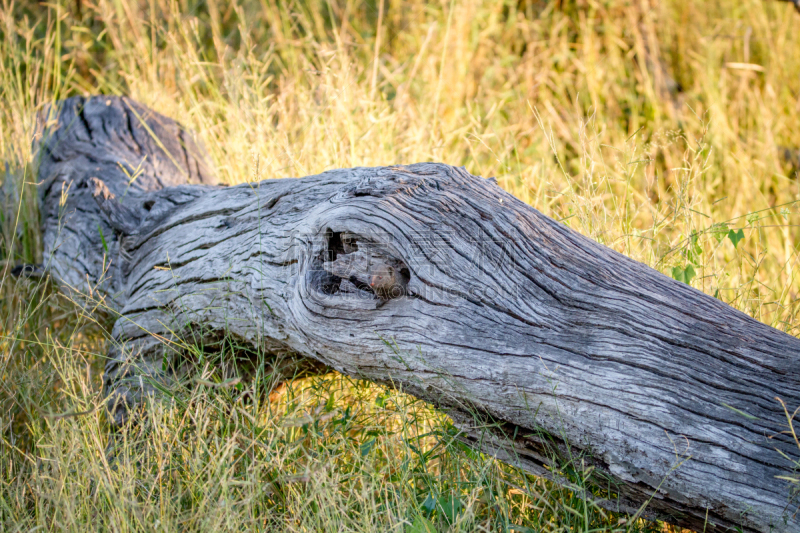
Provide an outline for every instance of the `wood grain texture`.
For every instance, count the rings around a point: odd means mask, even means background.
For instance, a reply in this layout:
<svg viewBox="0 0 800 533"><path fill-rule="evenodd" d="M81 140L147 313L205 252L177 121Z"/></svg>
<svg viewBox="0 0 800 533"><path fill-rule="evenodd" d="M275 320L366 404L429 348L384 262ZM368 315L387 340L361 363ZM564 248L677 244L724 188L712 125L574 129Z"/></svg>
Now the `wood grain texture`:
<svg viewBox="0 0 800 533"><path fill-rule="evenodd" d="M449 411L469 442L538 474L558 479L558 460L581 455L595 470L598 487L608 489L604 506L631 512L650 499L646 514L701 531L799 531L800 525L788 483L775 477L791 474L791 463L776 450L795 458L799 450L785 433L786 419L777 396L793 408L800 405L800 340L756 321L717 300L580 235L511 196L494 183L448 165L427 163L405 166L336 170L299 179L282 179L222 188L182 186L129 191L116 215L100 209L106 199L74 199L86 220L74 231L96 231L97 219L130 218L131 223L115 222L118 243L116 303L122 316L116 323L104 381L116 422L123 423L129 411L159 380L167 382L185 354L181 339L212 343L224 335L271 355L270 363L289 377L299 366L315 372L330 366L346 374L398 386ZM381 255L404 272L404 292L387 299L338 276L331 265L358 251ZM56 254L49 268L63 278L74 257ZM98 176L118 199L120 174ZM44 186L44 204L53 203L58 188ZM70 139L61 135L61 151L70 152Z"/></svg>
<svg viewBox="0 0 800 533"><path fill-rule="evenodd" d="M122 278L117 271L118 237L108 218L100 215L100 207L92 200L90 178L100 178L115 197L128 199L127 204L144 193L182 184L217 184L209 168L204 149L177 123L126 97L98 96L90 98L72 97L46 109L38 115L39 128L34 143L42 220L44 264L63 290L76 297L89 293L108 296L104 303L113 308L122 285ZM193 198L200 193L199 189L188 196Z"/></svg>

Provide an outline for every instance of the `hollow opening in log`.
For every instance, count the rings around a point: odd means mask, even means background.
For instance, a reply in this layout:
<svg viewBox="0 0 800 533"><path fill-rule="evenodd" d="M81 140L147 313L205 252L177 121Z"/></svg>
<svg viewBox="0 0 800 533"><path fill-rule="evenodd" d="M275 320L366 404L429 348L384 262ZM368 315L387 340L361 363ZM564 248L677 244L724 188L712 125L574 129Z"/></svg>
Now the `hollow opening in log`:
<svg viewBox="0 0 800 533"><path fill-rule="evenodd" d="M343 231L337 232L327 227L325 231L326 246L312 268L323 271L314 280L316 287L327 295L354 296L358 298L383 301L399 298L407 294L407 287L411 277L410 270L403 260L397 258L386 250L384 243L350 232Z"/></svg>
<svg viewBox="0 0 800 533"><path fill-rule="evenodd" d="M328 227L325 232L327 247L324 254L324 260L330 262L335 261L340 254L346 254L350 251L356 251L358 248L356 240L352 234L345 233L343 232L335 232ZM346 246L355 248L352 250L347 248L346 252ZM343 233L344 233L345 237L343 239Z"/></svg>

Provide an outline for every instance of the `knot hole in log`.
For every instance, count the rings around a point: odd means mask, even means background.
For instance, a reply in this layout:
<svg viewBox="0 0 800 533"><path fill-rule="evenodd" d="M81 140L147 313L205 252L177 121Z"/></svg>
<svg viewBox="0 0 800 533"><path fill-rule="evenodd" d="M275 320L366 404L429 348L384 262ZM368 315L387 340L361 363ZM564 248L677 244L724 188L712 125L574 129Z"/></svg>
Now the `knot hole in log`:
<svg viewBox="0 0 800 533"><path fill-rule="evenodd" d="M337 231L327 228L325 232L325 246L312 269L315 273L315 282L318 289L326 295L353 300L371 301L379 305L389 300L397 299L408 295L408 286L411 276L407 263L389 252L386 247L388 235L373 235L367 236L345 231Z"/></svg>

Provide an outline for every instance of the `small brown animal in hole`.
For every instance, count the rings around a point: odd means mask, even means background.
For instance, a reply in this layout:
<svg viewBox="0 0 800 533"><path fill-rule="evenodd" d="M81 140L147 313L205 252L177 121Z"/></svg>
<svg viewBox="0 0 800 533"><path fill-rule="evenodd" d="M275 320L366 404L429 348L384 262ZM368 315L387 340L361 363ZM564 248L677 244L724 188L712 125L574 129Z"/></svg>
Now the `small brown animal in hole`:
<svg viewBox="0 0 800 533"><path fill-rule="evenodd" d="M383 262L371 265L369 273L369 284L377 296L383 299L388 299L397 298L403 295L405 291L403 285L400 275L396 268Z"/></svg>

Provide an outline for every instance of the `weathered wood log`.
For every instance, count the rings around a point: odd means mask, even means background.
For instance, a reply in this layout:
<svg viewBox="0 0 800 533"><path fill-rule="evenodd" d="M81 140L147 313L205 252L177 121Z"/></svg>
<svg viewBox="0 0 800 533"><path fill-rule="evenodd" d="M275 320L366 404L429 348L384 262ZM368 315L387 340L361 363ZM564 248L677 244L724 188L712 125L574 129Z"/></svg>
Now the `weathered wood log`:
<svg viewBox="0 0 800 533"><path fill-rule="evenodd" d="M169 381L183 354L180 338L188 334L201 343L227 336L270 355L273 363L289 360L314 372L329 367L350 375L396 385L449 411L470 442L540 475L558 478L559 458L582 456L606 491L605 507L633 512L649 500L645 515L703 531L799 531L800 521L790 483L777 477L790 475L797 452L779 397L791 407L800 406L800 340L756 321L717 300L596 243L534 210L489 181L442 163L338 170L299 179L277 179L222 188L214 186L201 152L178 125L126 99L97 97L64 101L39 150L47 266L57 281L75 290L88 283L118 314L104 380L115 422L124 423L128 411L157 380ZM398 291L377 294L369 288L370 262L375 258L396 270ZM476 426L474 415L496 422L487 438ZM121 168L136 168L144 159L143 172L133 181Z"/></svg>
<svg viewBox="0 0 800 533"><path fill-rule="evenodd" d="M217 182L210 172L204 149L178 124L131 100L103 96L92 98L70 98L57 108L48 109L39 115L40 131L33 146L37 157L45 266L64 289L74 296L99 291L110 298L105 303L115 309L114 298L122 292L123 278L117 271L120 261L110 261L119 254L119 242L115 235L114 220L100 214L103 210L93 199L94 190L93 177L100 178L106 189L126 206L139 202L135 209L145 221L158 220L178 205L192 200L203 193L203 188L184 187L170 197L170 201L156 206L144 197L145 193L191 183L213 185Z"/></svg>

